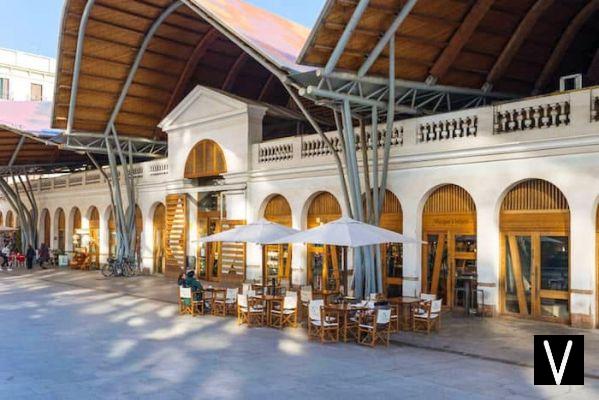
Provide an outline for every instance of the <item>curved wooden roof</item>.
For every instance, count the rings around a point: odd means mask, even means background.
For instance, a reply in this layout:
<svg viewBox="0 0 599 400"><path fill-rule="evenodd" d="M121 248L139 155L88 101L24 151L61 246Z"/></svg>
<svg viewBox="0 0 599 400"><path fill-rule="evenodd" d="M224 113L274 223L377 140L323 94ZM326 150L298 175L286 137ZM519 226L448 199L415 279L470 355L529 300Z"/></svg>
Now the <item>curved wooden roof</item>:
<svg viewBox="0 0 599 400"><path fill-rule="evenodd" d="M73 166L79 166L87 162L86 157L73 152L60 150L56 143L52 142L52 134L45 132L50 126L51 103L26 101L21 102L11 101L0 101L0 175L5 174L9 165L17 170L26 167L27 171L38 172L48 172L59 171L66 167ZM16 151L17 155L12 159Z"/></svg>
<svg viewBox="0 0 599 400"><path fill-rule="evenodd" d="M429 76L435 77L428 80L447 85L474 88L492 87L496 91L525 94L549 90L555 87L558 76L573 73L584 73L595 77L592 72L599 68L599 0L419 0L396 33L397 78L424 82ZM338 70L357 71L407 0L371 0L337 65ZM298 60L299 63L319 67L324 67L356 7L358 0L328 0ZM388 75L388 52L386 48L371 69L370 75Z"/></svg>
<svg viewBox="0 0 599 400"><path fill-rule="evenodd" d="M122 135L164 139L164 133L157 128L158 124L192 88L199 84L227 91L235 95L276 105L289 107L289 96L280 82L271 72L273 68L282 72L306 70L294 62L308 33L306 29L275 15L237 0L189 0L162 23L149 45L116 121L117 130ZM103 132L131 67L147 31L162 12L172 4L175 0L96 0L91 12L85 35L75 119L73 130L87 132ZM66 0L61 30L55 99L52 128L66 129L78 32L86 0ZM261 56L260 60L249 55L238 44L250 46Z"/></svg>

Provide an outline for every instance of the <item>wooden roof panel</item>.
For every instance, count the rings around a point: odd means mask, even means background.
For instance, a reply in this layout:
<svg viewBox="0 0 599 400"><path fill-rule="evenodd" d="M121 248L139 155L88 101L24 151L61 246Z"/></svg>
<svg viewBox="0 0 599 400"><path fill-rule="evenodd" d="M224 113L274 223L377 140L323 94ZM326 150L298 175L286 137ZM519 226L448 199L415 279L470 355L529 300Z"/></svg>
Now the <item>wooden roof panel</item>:
<svg viewBox="0 0 599 400"><path fill-rule="evenodd" d="M458 56L447 58L450 64L436 69L445 75L437 77L439 82L462 87L480 88L486 81L484 72L490 72L525 18L539 0L493 0L477 20L467 20L470 13L483 0L419 0L396 34L398 56L397 77L423 81L432 73L423 67L429 63L433 65L442 57L445 48L459 44ZM516 88L515 93L524 93L532 87L539 71L538 66L547 62L558 40L575 16L591 0L572 0L567 2L556 0L553 5L543 11L530 30L517 39L520 46L504 55L503 63L493 77L495 87L501 87L501 80L507 80L503 87ZM405 2L396 0L377 0L370 3L337 64L337 69L357 72L366 56L374 47ZM357 4L358 0L328 0L318 24L314 28L308 43L298 61L317 67L325 66ZM386 52L383 52L368 74L384 76L388 75ZM593 40L592 36L586 37L580 32L579 39L587 43ZM471 30L459 31L465 23L475 24ZM580 51L590 52L588 46L582 46ZM585 57L580 57L580 63L589 63ZM594 17L594 25L599 26L598 17ZM415 42L401 38L418 38ZM517 63L513 68L509 68L511 63ZM459 39L451 40L460 33Z"/></svg>
<svg viewBox="0 0 599 400"><path fill-rule="evenodd" d="M269 57L282 65L293 65L290 55L294 48L299 52L298 38L307 36L307 31L279 17L236 0L192 0L193 5L200 7L222 25L214 26L185 5L181 6L160 25L152 39L141 61L116 122L117 130L124 135L163 137L155 128L158 123L186 93L199 83L221 89L240 55L241 48L221 33L204 48L197 48L208 33L223 28L230 32L248 34L240 39L253 47L260 46L259 52ZM149 28L174 0L97 0L91 11L84 40L78 96L76 107L82 111L76 113L74 128L81 131L103 132L133 63ZM57 101L54 111L53 126L64 129L68 112L78 31L85 0L67 0L62 27L55 97ZM288 94L281 85L271 84L264 88L271 74L266 68L250 58L226 83L232 93L250 93L254 96L276 99L277 103L287 103ZM269 37L254 36L265 29L270 32Z"/></svg>

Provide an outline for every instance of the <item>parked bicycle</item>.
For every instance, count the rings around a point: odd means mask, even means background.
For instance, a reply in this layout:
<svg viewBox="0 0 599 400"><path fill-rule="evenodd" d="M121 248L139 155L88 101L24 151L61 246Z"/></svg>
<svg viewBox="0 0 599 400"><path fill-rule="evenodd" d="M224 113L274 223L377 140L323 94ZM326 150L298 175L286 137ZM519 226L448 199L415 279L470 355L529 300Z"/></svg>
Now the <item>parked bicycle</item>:
<svg viewBox="0 0 599 400"><path fill-rule="evenodd" d="M115 259L117 258L110 257L107 263L103 266L101 270L102 274L106 277L131 277L137 275L142 272L139 263L134 259L125 258L121 260Z"/></svg>

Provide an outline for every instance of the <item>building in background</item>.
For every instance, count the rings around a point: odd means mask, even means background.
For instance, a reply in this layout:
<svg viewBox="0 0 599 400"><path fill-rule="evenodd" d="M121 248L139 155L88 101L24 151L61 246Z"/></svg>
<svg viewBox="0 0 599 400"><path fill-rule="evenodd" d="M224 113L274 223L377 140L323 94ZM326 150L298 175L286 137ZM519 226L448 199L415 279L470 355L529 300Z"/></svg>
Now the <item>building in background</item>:
<svg viewBox="0 0 599 400"><path fill-rule="evenodd" d="M0 48L0 100L25 101L52 101L53 99L56 65L56 60L52 58L27 53L15 50Z"/></svg>

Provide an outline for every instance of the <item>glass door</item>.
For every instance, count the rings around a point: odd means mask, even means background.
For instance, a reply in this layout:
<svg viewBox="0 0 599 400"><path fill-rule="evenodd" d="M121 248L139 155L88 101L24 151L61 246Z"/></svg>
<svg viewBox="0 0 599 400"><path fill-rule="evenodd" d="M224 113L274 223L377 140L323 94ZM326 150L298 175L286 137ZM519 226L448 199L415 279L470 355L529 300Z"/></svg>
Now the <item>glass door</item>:
<svg viewBox="0 0 599 400"><path fill-rule="evenodd" d="M569 321L569 236L547 235L540 235L540 263L539 267L540 271L539 312L539 317L546 319L560 321Z"/></svg>
<svg viewBox="0 0 599 400"><path fill-rule="evenodd" d="M382 259L384 272L384 284L386 296L389 298L398 297L402 297L403 269L402 244L396 243L391 244L386 244L381 246Z"/></svg>
<svg viewBox="0 0 599 400"><path fill-rule="evenodd" d="M266 245L264 248L264 255L265 259L263 264L265 269L264 274L266 283L272 283L273 278L279 284L281 284L283 280L287 280L287 283L290 283L291 269L291 263L290 246L286 244L284 245Z"/></svg>
<svg viewBox="0 0 599 400"><path fill-rule="evenodd" d="M312 286L314 291L318 293L326 293L339 292L341 289L341 278L342 252L335 246L329 246L310 244L308 246L308 278L309 282Z"/></svg>
<svg viewBox="0 0 599 400"><path fill-rule="evenodd" d="M437 297L443 299L443 304L447 305L451 304L450 299L450 285L447 279L451 276L450 271L450 265L448 255L448 237L447 233L427 233L425 236L427 241L426 250L426 268L425 272L426 278L423 282L424 283L423 292L437 295Z"/></svg>
<svg viewBox="0 0 599 400"><path fill-rule="evenodd" d="M533 288L533 240L531 235L522 235L510 234L505 237L505 293L504 306L506 312L526 316L531 315L532 309L531 309L533 294L532 292Z"/></svg>
<svg viewBox="0 0 599 400"><path fill-rule="evenodd" d="M565 235L546 233L518 234L505 234L504 312L557 322L567 322L570 316L569 311L569 237Z"/></svg>

